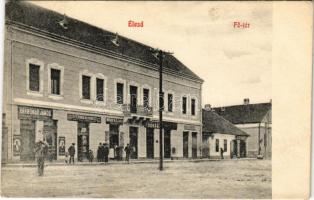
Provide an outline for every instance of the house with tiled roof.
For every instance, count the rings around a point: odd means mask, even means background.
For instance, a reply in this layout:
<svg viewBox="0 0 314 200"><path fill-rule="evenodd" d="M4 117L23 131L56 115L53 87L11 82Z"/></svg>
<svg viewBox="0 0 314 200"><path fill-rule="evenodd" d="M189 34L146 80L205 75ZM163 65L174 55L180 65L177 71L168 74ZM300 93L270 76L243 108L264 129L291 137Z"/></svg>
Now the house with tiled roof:
<svg viewBox="0 0 314 200"><path fill-rule="evenodd" d="M142 43L70 17L60 13L40 7L28 2L20 1L8 1L5 6L4 78L3 103L3 111L5 128L2 137L2 156L3 162L34 161L34 150L35 141L44 140L49 146L49 155L51 160L62 160L69 146L74 142L76 151L75 159L82 162L87 160L89 149L96 154L99 143L107 143L110 148L110 159L121 157L121 149L129 144L134 151L130 157L134 159L153 159L159 157L159 127L158 118L159 96L159 59L154 56L153 48ZM201 117L201 97L203 80L193 72L173 55L167 54L163 57L164 126L163 149L165 159L176 158L196 158L201 156L198 150L201 144Z"/></svg>
<svg viewBox="0 0 314 200"><path fill-rule="evenodd" d="M215 112L232 123L233 124L250 135L247 141L247 153L248 157L256 157L259 155L265 158L271 158L272 146L272 136L271 132L272 122L272 106L271 102L265 103L250 104L249 99L244 99L244 103L242 105L238 105L222 107L218 107L212 108Z"/></svg>
<svg viewBox="0 0 314 200"><path fill-rule="evenodd" d="M203 148L203 157L214 158L220 157L221 148L222 149L226 158L242 157L246 157L246 141L249 135L247 133L240 129L208 107L202 110L202 119L203 127L202 131L203 133L202 138Z"/></svg>

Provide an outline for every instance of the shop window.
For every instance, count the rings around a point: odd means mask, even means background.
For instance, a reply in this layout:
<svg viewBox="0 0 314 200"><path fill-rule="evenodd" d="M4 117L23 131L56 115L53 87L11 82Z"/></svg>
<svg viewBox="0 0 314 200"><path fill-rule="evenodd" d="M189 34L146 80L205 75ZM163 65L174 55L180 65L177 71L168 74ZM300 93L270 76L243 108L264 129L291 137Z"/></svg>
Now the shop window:
<svg viewBox="0 0 314 200"><path fill-rule="evenodd" d="M224 139L224 152L227 152L227 141L228 140Z"/></svg>
<svg viewBox="0 0 314 200"><path fill-rule="evenodd" d="M117 85L117 92L116 90L117 94L117 103L119 104L123 104L124 97L123 94L124 88L124 84L122 83L117 83L116 87Z"/></svg>
<svg viewBox="0 0 314 200"><path fill-rule="evenodd" d="M99 78L96 78L96 100L99 101L104 101L104 80Z"/></svg>
<svg viewBox="0 0 314 200"><path fill-rule="evenodd" d="M173 112L173 94L168 94L168 112Z"/></svg>
<svg viewBox="0 0 314 200"><path fill-rule="evenodd" d="M195 99L191 99L191 115L193 115L194 117L195 113L195 105L196 107L195 102L196 102Z"/></svg>
<svg viewBox="0 0 314 200"><path fill-rule="evenodd" d="M33 64L29 64L29 89L30 91L34 91L39 92L40 90L40 66L38 65Z"/></svg>
<svg viewBox="0 0 314 200"><path fill-rule="evenodd" d="M146 110L149 106L149 89L144 88L143 91L143 105L145 109L146 107Z"/></svg>
<svg viewBox="0 0 314 200"><path fill-rule="evenodd" d="M90 85L91 77L84 75L82 77L82 98L85 99L90 99Z"/></svg>
<svg viewBox="0 0 314 200"><path fill-rule="evenodd" d="M50 73L51 85L51 93L53 94L60 95L60 84L61 86L60 80L61 74L61 70L55 69L51 69Z"/></svg>
<svg viewBox="0 0 314 200"><path fill-rule="evenodd" d="M216 139L215 146L216 153L217 152L219 152L219 139Z"/></svg>
<svg viewBox="0 0 314 200"><path fill-rule="evenodd" d="M182 113L185 114L187 113L187 97L182 97Z"/></svg>

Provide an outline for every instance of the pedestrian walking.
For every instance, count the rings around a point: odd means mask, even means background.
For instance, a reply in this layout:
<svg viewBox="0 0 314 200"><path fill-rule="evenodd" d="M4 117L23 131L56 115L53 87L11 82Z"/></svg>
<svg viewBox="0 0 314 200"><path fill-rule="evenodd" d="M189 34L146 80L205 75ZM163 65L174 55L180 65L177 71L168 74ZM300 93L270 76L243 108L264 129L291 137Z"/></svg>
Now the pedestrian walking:
<svg viewBox="0 0 314 200"><path fill-rule="evenodd" d="M37 168L38 176L43 176L44 174L44 164L45 158L47 154L48 150L48 145L42 141L41 140L35 144L35 157L37 161Z"/></svg>
<svg viewBox="0 0 314 200"><path fill-rule="evenodd" d="M75 148L75 143L71 143L73 144L69 147L68 152L70 156L69 164L71 164L71 160L72 161L74 165Z"/></svg>
<svg viewBox="0 0 314 200"><path fill-rule="evenodd" d="M221 159L225 159L224 158L223 154L224 152L223 148L220 148L220 153Z"/></svg>
<svg viewBox="0 0 314 200"><path fill-rule="evenodd" d="M104 146L104 161L106 165L108 163L109 155L109 147L107 143L105 143Z"/></svg>
<svg viewBox="0 0 314 200"><path fill-rule="evenodd" d="M126 153L126 161L129 165L129 160L131 149L129 144L128 143L124 150Z"/></svg>
<svg viewBox="0 0 314 200"><path fill-rule="evenodd" d="M100 162L101 162L102 156L102 143L99 143L99 145L97 151L97 161Z"/></svg>
<svg viewBox="0 0 314 200"><path fill-rule="evenodd" d="M88 156L90 164L91 163L92 163L94 158L93 151L91 150L89 150Z"/></svg>

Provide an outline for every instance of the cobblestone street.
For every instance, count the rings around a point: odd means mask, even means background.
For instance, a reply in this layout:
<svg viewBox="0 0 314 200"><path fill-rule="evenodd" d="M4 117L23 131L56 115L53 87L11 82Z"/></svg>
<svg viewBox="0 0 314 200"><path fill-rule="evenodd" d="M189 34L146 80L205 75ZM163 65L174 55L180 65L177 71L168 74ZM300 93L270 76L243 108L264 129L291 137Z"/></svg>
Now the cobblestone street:
<svg viewBox="0 0 314 200"><path fill-rule="evenodd" d="M165 163L165 171L159 172L157 163L128 164L79 166L46 166L44 177L36 177L36 168L28 167L2 167L2 196L11 197L95 197L118 198L209 198L271 198L271 161L267 160L226 160L224 161L196 162L175 162Z"/></svg>

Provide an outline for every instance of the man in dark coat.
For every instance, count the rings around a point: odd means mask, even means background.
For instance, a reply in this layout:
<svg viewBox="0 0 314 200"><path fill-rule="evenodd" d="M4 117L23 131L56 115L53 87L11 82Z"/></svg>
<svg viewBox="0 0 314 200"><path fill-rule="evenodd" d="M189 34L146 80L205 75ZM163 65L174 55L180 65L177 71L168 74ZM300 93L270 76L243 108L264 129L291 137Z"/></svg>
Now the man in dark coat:
<svg viewBox="0 0 314 200"><path fill-rule="evenodd" d="M109 147L107 143L104 143L104 160L106 165L108 162L109 151Z"/></svg>
<svg viewBox="0 0 314 200"><path fill-rule="evenodd" d="M102 156L103 158L102 151L102 143L99 143L99 145L97 151L97 161L100 162L101 162Z"/></svg>
<svg viewBox="0 0 314 200"><path fill-rule="evenodd" d="M131 149L129 144L128 143L124 150L126 153L126 161L129 165L129 159L131 151Z"/></svg>
<svg viewBox="0 0 314 200"><path fill-rule="evenodd" d="M104 162L105 150L105 145L104 147L105 143L104 143L100 145L102 146L99 148L101 148L100 151L100 162Z"/></svg>
<svg viewBox="0 0 314 200"><path fill-rule="evenodd" d="M71 143L73 144L69 147L68 151L70 156L69 164L71 164L71 160L72 161L74 165L75 148L75 143Z"/></svg>
<svg viewBox="0 0 314 200"><path fill-rule="evenodd" d="M220 148L220 153L221 159L225 159L224 158L223 154L224 152L223 148Z"/></svg>
<svg viewBox="0 0 314 200"><path fill-rule="evenodd" d="M34 148L35 153L35 157L37 161L38 173L39 176L43 176L44 172L44 164L45 158L47 154L48 150L48 145L42 141L40 141L35 143L35 150Z"/></svg>

